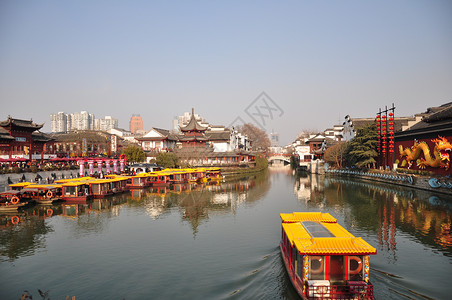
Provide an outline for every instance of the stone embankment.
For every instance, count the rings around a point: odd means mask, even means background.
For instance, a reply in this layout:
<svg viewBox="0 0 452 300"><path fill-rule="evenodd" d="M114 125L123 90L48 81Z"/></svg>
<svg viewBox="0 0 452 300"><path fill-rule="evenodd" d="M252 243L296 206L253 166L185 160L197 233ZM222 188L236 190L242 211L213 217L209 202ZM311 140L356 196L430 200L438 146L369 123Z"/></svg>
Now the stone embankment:
<svg viewBox="0 0 452 300"><path fill-rule="evenodd" d="M61 171L45 171L34 173L30 172L26 173L20 173L0 174L0 192L9 190L8 181L8 177L12 183L18 183L25 176L25 181L30 182L37 182L36 180L38 173L41 178L41 183L47 183L47 178L53 178L52 174L56 175L56 179L61 179L63 175L65 177L63 178L78 177L78 170L65 170Z"/></svg>
<svg viewBox="0 0 452 300"><path fill-rule="evenodd" d="M405 174L393 172L380 172L375 170L369 171L357 171L341 169L334 170L333 168L326 171L326 176L345 176L378 182L410 187L420 189L452 195L452 179L445 177L433 177L410 174Z"/></svg>

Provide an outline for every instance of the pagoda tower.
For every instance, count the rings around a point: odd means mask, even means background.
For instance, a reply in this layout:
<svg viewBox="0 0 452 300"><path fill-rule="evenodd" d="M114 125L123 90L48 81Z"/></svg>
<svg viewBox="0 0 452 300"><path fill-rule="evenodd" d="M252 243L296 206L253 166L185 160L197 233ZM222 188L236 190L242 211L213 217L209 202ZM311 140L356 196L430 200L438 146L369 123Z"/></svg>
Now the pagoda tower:
<svg viewBox="0 0 452 300"><path fill-rule="evenodd" d="M194 108L192 108L192 113L189 122L186 126L180 126L180 129L183 134L183 136L178 140L182 143L182 147L205 147L206 143L209 139L204 135L207 128L203 126L196 120L194 112Z"/></svg>

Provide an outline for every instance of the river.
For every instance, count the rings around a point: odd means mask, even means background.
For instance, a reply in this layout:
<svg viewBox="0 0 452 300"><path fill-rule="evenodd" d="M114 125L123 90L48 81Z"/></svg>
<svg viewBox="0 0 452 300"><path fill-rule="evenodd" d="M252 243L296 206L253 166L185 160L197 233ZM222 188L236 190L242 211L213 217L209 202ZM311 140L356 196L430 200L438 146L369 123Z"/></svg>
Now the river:
<svg viewBox="0 0 452 300"><path fill-rule="evenodd" d="M285 272L279 249L281 212L306 211L329 212L352 234L363 238L377 249L377 255L371 256L371 280L374 284L376 299L450 299L452 288L450 281L452 258L452 236L446 227L451 225L452 201L449 196L431 194L418 190L336 177L294 176L290 170L271 170L248 178L208 185L179 185L168 188L138 190L82 205L64 204L31 207L19 215L19 224L12 224L12 215L0 215L0 299L19 299L25 292L40 300L38 289L52 299L63 299L74 296L78 299L299 299Z"/></svg>

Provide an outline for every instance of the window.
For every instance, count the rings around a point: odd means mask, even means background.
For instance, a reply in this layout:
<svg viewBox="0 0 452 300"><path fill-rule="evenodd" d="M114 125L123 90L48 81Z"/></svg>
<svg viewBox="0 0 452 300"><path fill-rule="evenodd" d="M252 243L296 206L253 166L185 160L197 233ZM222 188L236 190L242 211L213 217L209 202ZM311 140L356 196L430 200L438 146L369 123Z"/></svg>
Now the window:
<svg viewBox="0 0 452 300"><path fill-rule="evenodd" d="M323 237L336 237L322 224L317 222L311 221L303 221L305 222L301 222L301 223L311 236L312 237L318 238Z"/></svg>
<svg viewBox="0 0 452 300"><path fill-rule="evenodd" d="M65 195L75 195L75 187L73 186L69 186L65 187Z"/></svg>
<svg viewBox="0 0 452 300"><path fill-rule="evenodd" d="M348 263L349 271L348 269L349 276L349 280L352 281L362 281L363 279L363 268L364 270L363 261L363 256L350 256L348 257L349 261L349 265Z"/></svg>
<svg viewBox="0 0 452 300"><path fill-rule="evenodd" d="M325 256L310 256L310 260L309 265L310 275L309 279L312 280L324 280L325 274Z"/></svg>
<svg viewBox="0 0 452 300"><path fill-rule="evenodd" d="M300 279L302 280L303 276L303 255L300 255L297 251L297 268L296 272Z"/></svg>

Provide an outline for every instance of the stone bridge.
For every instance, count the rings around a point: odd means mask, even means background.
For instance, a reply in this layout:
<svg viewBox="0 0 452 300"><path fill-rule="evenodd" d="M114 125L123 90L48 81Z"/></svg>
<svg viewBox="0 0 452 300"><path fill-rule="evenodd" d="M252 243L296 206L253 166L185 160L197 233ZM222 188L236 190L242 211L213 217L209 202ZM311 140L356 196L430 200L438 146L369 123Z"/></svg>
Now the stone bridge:
<svg viewBox="0 0 452 300"><path fill-rule="evenodd" d="M268 156L268 161L270 165L285 165L290 164L290 159L291 155L289 154L272 154Z"/></svg>

